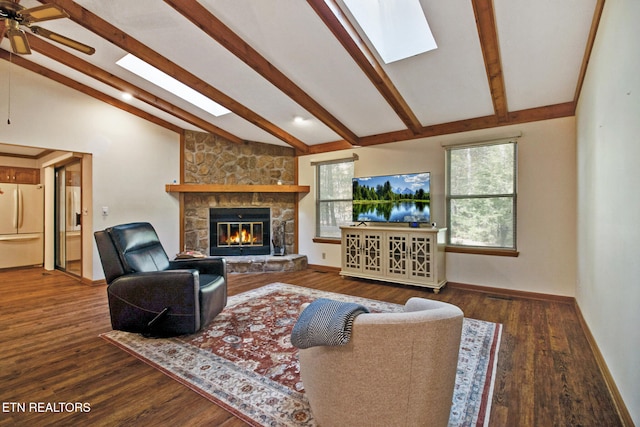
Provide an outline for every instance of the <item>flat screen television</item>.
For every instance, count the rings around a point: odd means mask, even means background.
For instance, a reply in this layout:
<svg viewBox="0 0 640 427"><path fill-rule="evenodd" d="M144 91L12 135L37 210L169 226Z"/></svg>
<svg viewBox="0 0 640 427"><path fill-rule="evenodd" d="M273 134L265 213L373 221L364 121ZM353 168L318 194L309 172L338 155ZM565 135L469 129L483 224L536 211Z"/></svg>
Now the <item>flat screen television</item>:
<svg viewBox="0 0 640 427"><path fill-rule="evenodd" d="M353 178L353 221L360 222L395 222L418 223L430 223L430 172Z"/></svg>

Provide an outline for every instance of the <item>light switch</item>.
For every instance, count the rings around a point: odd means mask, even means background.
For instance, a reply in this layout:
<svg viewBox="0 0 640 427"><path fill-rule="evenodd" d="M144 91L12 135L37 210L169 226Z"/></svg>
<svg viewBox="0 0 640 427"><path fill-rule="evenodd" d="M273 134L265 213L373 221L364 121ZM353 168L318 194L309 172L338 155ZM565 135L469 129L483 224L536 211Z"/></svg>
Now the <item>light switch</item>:
<svg viewBox="0 0 640 427"><path fill-rule="evenodd" d="M102 214L103 216L107 216L109 214L109 210L108 206L103 206L102 209Z"/></svg>

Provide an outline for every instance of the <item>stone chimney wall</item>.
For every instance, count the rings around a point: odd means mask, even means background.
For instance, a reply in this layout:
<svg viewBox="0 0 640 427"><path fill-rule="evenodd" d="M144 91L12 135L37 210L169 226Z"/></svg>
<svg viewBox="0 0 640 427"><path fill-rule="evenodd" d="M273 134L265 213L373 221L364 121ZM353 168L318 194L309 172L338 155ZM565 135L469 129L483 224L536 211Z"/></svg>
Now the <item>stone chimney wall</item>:
<svg viewBox="0 0 640 427"><path fill-rule="evenodd" d="M184 184L264 185L295 184L295 152L293 148L253 142L234 143L221 137L201 132L187 131L185 135L184 167L185 173ZM294 253L295 207L298 195L294 193L184 193L185 229L185 245L187 250L197 250L205 254L209 254L209 207L267 207L271 208L272 234L284 227L286 253Z"/></svg>

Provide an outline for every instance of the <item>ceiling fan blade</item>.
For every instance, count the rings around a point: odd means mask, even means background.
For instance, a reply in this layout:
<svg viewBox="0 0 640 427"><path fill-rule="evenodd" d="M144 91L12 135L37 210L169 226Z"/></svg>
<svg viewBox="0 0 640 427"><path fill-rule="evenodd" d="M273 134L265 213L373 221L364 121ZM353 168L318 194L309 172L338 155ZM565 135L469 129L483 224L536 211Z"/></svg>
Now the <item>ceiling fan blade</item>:
<svg viewBox="0 0 640 427"><path fill-rule="evenodd" d="M24 32L20 30L17 22L8 20L4 24L9 23L9 27L6 32L11 44L13 52L17 54L30 54L31 52L27 38Z"/></svg>
<svg viewBox="0 0 640 427"><path fill-rule="evenodd" d="M23 19L25 23L39 22L56 19L64 18L68 18L69 16L63 9L56 5L51 4L44 5L26 9L23 9L18 12Z"/></svg>
<svg viewBox="0 0 640 427"><path fill-rule="evenodd" d="M96 50L92 47L84 44L77 41L64 36L41 27L35 26L31 26L30 29L34 34L44 37L69 47L79 51L88 55L92 55Z"/></svg>

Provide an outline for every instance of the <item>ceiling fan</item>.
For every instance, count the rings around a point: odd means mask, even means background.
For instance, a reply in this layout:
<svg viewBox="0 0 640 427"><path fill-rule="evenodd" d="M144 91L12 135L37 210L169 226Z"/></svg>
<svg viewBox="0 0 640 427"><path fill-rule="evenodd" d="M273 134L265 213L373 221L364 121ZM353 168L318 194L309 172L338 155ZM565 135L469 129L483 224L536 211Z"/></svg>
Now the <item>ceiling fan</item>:
<svg viewBox="0 0 640 427"><path fill-rule="evenodd" d="M0 0L0 41L4 38L5 32L9 39L14 53L19 54L30 54L31 50L29 46L28 39L21 27L26 27L34 34L54 41L89 55L95 52L94 48L59 34L38 26L30 25L33 23L63 18L68 18L69 16L63 9L56 5L50 4L30 8L26 8L13 1Z"/></svg>

